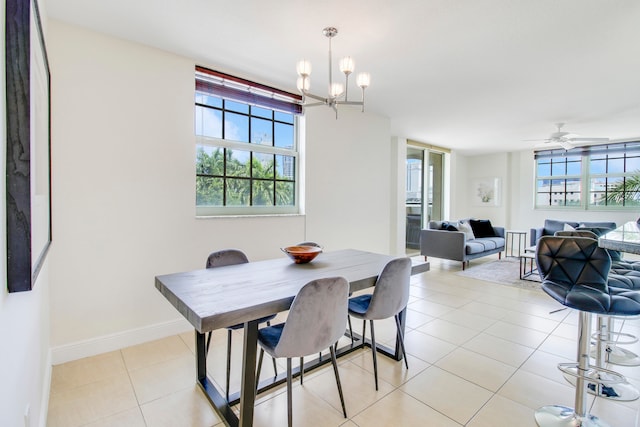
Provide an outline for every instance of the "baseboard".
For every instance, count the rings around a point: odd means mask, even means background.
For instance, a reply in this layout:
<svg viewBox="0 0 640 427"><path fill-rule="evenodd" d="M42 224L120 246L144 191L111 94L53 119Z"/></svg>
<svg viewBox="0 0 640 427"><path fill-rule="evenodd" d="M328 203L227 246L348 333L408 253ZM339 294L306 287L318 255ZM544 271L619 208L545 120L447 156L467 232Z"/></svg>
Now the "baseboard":
<svg viewBox="0 0 640 427"><path fill-rule="evenodd" d="M46 427L47 423L48 408L50 397L50 391L52 372L52 352L50 348L47 355L47 360L44 367L45 371L42 385L42 389L40 411L40 415L37 426L41 427Z"/></svg>
<svg viewBox="0 0 640 427"><path fill-rule="evenodd" d="M51 348L51 364L55 365L116 350L173 335L179 334L194 329L184 318L171 321L93 338L87 340L59 346Z"/></svg>

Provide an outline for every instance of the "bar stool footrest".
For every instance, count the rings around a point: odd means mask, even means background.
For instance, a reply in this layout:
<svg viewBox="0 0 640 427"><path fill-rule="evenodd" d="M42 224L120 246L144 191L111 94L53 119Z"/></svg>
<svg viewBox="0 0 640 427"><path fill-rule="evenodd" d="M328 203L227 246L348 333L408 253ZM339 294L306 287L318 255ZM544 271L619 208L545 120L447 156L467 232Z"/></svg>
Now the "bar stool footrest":
<svg viewBox="0 0 640 427"><path fill-rule="evenodd" d="M557 366L564 374L565 379L575 387L577 382L578 376L584 378L587 383L587 392L598 397L616 401L632 401L637 400L640 396L640 391L633 385L627 382L626 378L620 374L616 372L600 368L592 367L589 370L582 374L578 372L577 364L567 363L562 367Z"/></svg>
<svg viewBox="0 0 640 427"><path fill-rule="evenodd" d="M622 366L640 366L640 356L633 352L623 348L613 345L615 346L607 346L605 354L605 362L615 365ZM591 350L590 355L593 359L597 358L597 351L595 346Z"/></svg>
<svg viewBox="0 0 640 427"><path fill-rule="evenodd" d="M632 334L617 332L610 331L607 333L611 336L630 338L628 341L620 341L620 339L609 339L601 338L598 332L592 334L591 337L593 340L602 342L608 344L630 345L638 342L638 338Z"/></svg>

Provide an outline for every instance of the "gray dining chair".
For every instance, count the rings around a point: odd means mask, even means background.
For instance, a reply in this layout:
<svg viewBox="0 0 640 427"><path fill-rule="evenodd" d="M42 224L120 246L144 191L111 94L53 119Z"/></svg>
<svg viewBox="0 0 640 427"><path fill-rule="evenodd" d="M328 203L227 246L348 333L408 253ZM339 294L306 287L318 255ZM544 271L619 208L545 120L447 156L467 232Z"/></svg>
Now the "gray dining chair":
<svg viewBox="0 0 640 427"><path fill-rule="evenodd" d="M206 268L216 268L225 266L241 264L249 262L248 258L242 251L235 249L227 249L213 252L207 257ZM226 380L226 386L225 390L227 401L229 398L229 389L231 364L232 331L244 328L243 323L227 327L227 349ZM270 326L270 321L276 316L275 314L259 319L259 322L263 323L265 322ZM208 353L212 332L208 332L206 347L206 353ZM275 359L273 359L274 376L277 376L277 368Z"/></svg>
<svg viewBox="0 0 640 427"><path fill-rule="evenodd" d="M378 382L376 348L374 325L374 320L379 320L394 317L396 324L397 334L405 364L408 370L408 365L399 313L405 308L408 302L410 290L411 260L406 257L394 259L386 264L375 283L373 294L366 294L354 297L349 299L348 310L349 315L363 320L363 329L362 336L364 340L366 329L366 321L370 320L371 334L371 345L373 358L375 385L378 391Z"/></svg>
<svg viewBox="0 0 640 427"><path fill-rule="evenodd" d="M344 333L346 325L349 284L344 277L332 277L313 280L302 287L296 296L290 308L286 322L263 328L258 331L258 342L261 348L256 379L258 381L260 374L261 363L265 351L274 358L285 357L287 364L287 391L288 427L292 427L292 358L316 353L326 348L330 349L334 373L342 406L344 417L347 418L346 409L336 359L335 343Z"/></svg>

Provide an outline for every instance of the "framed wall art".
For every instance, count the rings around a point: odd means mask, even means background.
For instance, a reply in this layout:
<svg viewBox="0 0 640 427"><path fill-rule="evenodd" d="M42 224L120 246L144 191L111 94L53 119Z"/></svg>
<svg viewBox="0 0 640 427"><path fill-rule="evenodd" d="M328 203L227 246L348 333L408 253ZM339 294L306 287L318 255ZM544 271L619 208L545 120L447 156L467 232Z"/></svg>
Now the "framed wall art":
<svg viewBox="0 0 640 427"><path fill-rule="evenodd" d="M32 289L48 252L51 242L51 127L50 72L42 27L36 0L6 0L5 46L6 90L6 194L7 284L9 292L27 291Z"/></svg>
<svg viewBox="0 0 640 427"><path fill-rule="evenodd" d="M501 201L501 185L500 178L496 177L488 177L484 178L476 178L472 180L472 195L475 206L488 206L490 207L499 206Z"/></svg>

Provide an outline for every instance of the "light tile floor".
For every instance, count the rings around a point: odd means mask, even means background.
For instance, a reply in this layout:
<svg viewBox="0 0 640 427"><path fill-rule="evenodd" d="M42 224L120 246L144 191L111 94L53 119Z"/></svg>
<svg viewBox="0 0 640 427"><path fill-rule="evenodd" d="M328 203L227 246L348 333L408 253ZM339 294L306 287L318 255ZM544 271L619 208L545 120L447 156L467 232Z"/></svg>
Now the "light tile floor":
<svg viewBox="0 0 640 427"><path fill-rule="evenodd" d="M412 278L412 295L408 306L406 341L409 369L402 363L379 357L379 390L375 391L370 350L359 351L338 360L349 419L343 418L332 369L329 365L306 375L304 385L294 382L293 413L295 426L372 426L467 426L472 427L535 426L534 409L542 405L557 404L573 406L574 391L556 368L557 363L575 358L577 317L570 310L554 311L562 307L541 291L526 290L463 277L455 274L461 264L432 259L431 271ZM194 382L194 338L190 332L53 367L48 419L49 427L100 426L222 426L221 422ZM639 426L640 403L636 402L620 403L589 397L591 412L609 422L611 426ZM254 426L286 426L286 394L283 386L257 397ZM216 383L224 388L226 331L216 331L208 359L209 374ZM240 381L241 334L234 331L231 389L237 389ZM377 341L391 345L395 336L393 320L376 322ZM626 375L632 383L640 387L640 368L609 367ZM630 333L640 334L640 320L629 320L615 324ZM262 378L274 374L270 359L265 357ZM285 370L285 360L277 360L280 372ZM630 349L640 353L640 343ZM361 323L354 321L354 328L361 329Z"/></svg>

